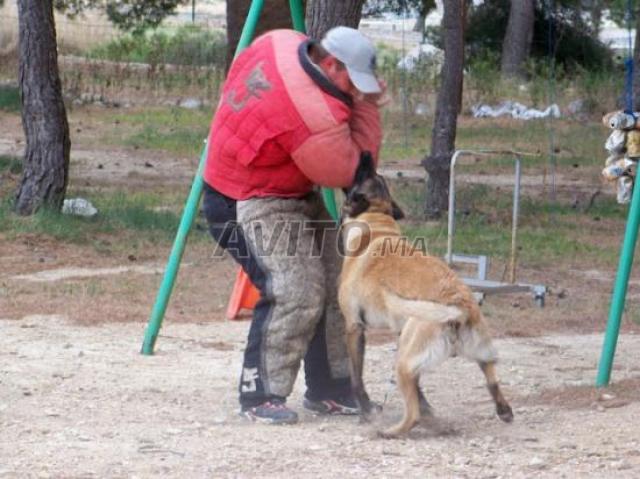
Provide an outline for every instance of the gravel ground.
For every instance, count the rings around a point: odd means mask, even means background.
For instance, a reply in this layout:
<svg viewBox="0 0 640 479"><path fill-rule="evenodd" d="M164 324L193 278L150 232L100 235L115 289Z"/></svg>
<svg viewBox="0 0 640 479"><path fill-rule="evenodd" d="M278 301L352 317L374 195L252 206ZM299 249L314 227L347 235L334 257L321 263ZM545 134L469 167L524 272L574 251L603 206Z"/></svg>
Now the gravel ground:
<svg viewBox="0 0 640 479"><path fill-rule="evenodd" d="M248 322L213 322L205 324L166 324L153 357L138 354L145 324L139 323L104 324L98 327L83 327L58 315L0 319L0 478L57 477L350 477L640 477L640 438L636 430L640 411L638 392L640 335L629 334L620 338L613 381L632 385L631 391L596 392L591 388L603 337L595 335L512 338L496 341L502 358L500 369L504 391L515 410L515 422L508 426L496 418L478 366L455 358L422 380L437 416L416 428L405 440L378 440L374 431L383 425L360 425L355 417L317 417L303 411L300 405L304 387L300 377L289 403L302 413L299 425L274 427L247 423L237 415L236 384ZM391 381L394 344L388 343L368 347L366 381L373 399L385 403L381 423L388 424L401 416L401 401Z"/></svg>

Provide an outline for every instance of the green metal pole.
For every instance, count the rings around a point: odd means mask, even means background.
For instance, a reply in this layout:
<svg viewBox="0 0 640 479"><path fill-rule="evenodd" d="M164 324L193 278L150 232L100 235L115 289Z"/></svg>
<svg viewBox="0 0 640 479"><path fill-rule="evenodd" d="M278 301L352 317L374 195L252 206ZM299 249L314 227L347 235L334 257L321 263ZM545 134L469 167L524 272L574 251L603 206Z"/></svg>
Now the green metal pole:
<svg viewBox="0 0 640 479"><path fill-rule="evenodd" d="M634 184L631 203L628 215L618 269L612 296L608 321L596 382L596 387L603 387L609 384L611 371L617 343L622 315L624 310L628 282L633 262L634 254L640 221L640 185Z"/></svg>
<svg viewBox="0 0 640 479"><path fill-rule="evenodd" d="M306 34L305 18L302 0L290 0L289 2L292 21L295 30ZM322 195L325 207L333 219L337 222L339 218L339 216L335 198L334 190L329 188L322 188Z"/></svg>
<svg viewBox="0 0 640 479"><path fill-rule="evenodd" d="M289 3L293 26L295 30L304 33L306 32L305 21L305 17L303 9L303 4L302 0L290 0Z"/></svg>
<svg viewBox="0 0 640 479"><path fill-rule="evenodd" d="M198 207L203 187L202 173L208 150L206 145L202 152L198 169L187 200L165 271L144 337L141 353L145 355L152 355L158 334L174 285L188 236L192 226Z"/></svg>
<svg viewBox="0 0 640 479"><path fill-rule="evenodd" d="M202 174L207 155L207 146L202 151L197 172L191 188L167 264L162 282L157 294L156 299L144 337L141 353L145 355L152 355L157 338L175 282L187 239L197 212L203 188L203 181ZM234 58L250 43L264 4L264 0L253 0L235 52Z"/></svg>

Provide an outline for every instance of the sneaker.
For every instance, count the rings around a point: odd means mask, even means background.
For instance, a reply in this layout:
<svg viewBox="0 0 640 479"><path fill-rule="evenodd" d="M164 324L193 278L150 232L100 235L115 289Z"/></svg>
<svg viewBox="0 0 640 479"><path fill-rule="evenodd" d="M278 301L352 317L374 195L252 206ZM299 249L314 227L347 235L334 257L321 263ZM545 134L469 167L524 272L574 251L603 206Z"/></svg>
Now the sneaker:
<svg viewBox="0 0 640 479"><path fill-rule="evenodd" d="M286 406L285 403L279 400L272 399L253 407L242 408L240 415L254 422L277 425L280 424L292 424L297 423L298 419L297 413Z"/></svg>
<svg viewBox="0 0 640 479"><path fill-rule="evenodd" d="M335 399L317 400L312 400L305 397L303 404L304 408L319 414L328 415L355 415L359 414L359 408L355 400L351 396L341 397Z"/></svg>

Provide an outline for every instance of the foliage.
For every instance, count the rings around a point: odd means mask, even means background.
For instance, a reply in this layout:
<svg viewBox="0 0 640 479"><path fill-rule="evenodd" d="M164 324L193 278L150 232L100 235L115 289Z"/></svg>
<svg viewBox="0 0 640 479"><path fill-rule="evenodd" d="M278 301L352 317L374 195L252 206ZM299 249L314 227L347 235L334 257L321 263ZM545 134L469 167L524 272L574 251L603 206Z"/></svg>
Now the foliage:
<svg viewBox="0 0 640 479"><path fill-rule="evenodd" d="M129 35L118 38L103 46L96 48L89 53L89 57L114 61L135 62L153 64L164 64L195 65L199 66L210 65L224 67L226 51L226 41L224 35L219 32L214 32L195 26L182 26L172 33L161 31L157 31L147 35Z"/></svg>
<svg viewBox="0 0 640 479"><path fill-rule="evenodd" d="M535 10L535 21L531 55L535 58L547 58L553 54L557 63L564 65L569 71L579 65L588 70L608 69L612 64L610 50L596 38L582 21L576 24L576 6L571 7L570 2L559 2L552 16L547 2L537 2ZM500 52L508 20L509 10L509 0L489 0L471 10L466 35L468 57L472 58L487 50Z"/></svg>
<svg viewBox="0 0 640 479"><path fill-rule="evenodd" d="M373 16L380 15L386 12L391 12L399 14L409 11L417 11L419 14L424 15L437 6L436 5L435 0L368 0L365 4L363 11L363 16Z"/></svg>
<svg viewBox="0 0 640 479"><path fill-rule="evenodd" d="M149 28L154 28L158 26L166 16L172 13L175 9L184 0L119 0L117 1L109 1L106 5L106 12L111 21L117 26L125 31L129 31L135 34L140 34Z"/></svg>
<svg viewBox="0 0 640 479"><path fill-rule="evenodd" d="M99 8L104 10L110 20L120 29L136 34L140 34L150 28L156 28L165 18L173 13L177 6L189 0L54 0L54 7L59 11L71 17L77 16L87 9L92 8Z"/></svg>

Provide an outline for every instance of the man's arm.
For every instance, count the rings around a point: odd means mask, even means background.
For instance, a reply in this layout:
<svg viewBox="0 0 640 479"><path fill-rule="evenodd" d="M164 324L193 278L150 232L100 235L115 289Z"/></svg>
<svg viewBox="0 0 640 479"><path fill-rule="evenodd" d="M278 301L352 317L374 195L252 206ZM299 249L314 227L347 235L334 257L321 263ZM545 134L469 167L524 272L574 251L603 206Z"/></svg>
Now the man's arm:
<svg viewBox="0 0 640 479"><path fill-rule="evenodd" d="M371 102L364 100L356 101L353 108L350 122L340 124L312 135L292 153L292 157L300 169L313 183L327 187L347 187L351 185L359 161L360 155L363 151L370 151L377 163L382 135L380 116L377 106Z"/></svg>

